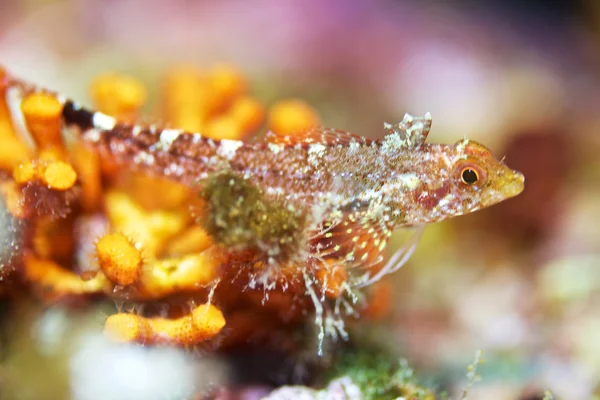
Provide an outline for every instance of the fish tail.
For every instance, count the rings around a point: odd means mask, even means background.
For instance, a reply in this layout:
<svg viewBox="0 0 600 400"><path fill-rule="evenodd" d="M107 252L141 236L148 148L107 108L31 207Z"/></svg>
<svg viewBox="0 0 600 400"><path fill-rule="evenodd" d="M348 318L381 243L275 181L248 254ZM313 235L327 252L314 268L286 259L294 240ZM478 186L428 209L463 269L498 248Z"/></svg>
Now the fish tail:
<svg viewBox="0 0 600 400"><path fill-rule="evenodd" d="M0 86L12 125L21 140L35 150L36 142L27 124L22 105L24 100L33 95L47 96L57 101L62 110L60 116L62 127L76 134L80 139L116 161L133 169L157 174L185 184L191 185L199 179L205 178L211 171L235 157L236 152L244 143L236 140L218 140L206 137L199 133L186 132L182 130L166 128L155 125L146 125L122 123L110 115L83 107L82 105L55 92L6 74L0 77Z"/></svg>

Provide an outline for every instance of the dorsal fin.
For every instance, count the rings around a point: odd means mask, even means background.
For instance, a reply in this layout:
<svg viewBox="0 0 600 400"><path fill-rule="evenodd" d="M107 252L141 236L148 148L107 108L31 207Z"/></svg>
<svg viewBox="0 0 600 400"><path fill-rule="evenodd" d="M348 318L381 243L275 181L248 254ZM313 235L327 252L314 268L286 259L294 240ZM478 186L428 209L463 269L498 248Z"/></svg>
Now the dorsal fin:
<svg viewBox="0 0 600 400"><path fill-rule="evenodd" d="M415 117L409 114L405 114L403 120L397 124L384 123L384 128L386 132L386 136L381 141L382 145L390 148L391 149L404 148L404 149L417 147L424 143L431 128L432 120L430 113L426 113L423 117Z"/></svg>
<svg viewBox="0 0 600 400"><path fill-rule="evenodd" d="M297 134L286 136L281 136L271 132L266 133L265 141L268 143L284 145L308 145L312 144L335 145L350 145L354 143L361 145L366 144L370 144L372 141L362 136L350 133L340 130L322 127L313 127L306 131Z"/></svg>

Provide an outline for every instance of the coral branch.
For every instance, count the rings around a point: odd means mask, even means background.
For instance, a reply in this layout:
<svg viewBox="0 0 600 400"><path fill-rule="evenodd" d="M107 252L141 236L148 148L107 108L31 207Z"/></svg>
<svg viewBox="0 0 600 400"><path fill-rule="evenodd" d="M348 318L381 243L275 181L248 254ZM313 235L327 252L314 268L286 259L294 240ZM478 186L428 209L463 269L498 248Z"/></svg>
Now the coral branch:
<svg viewBox="0 0 600 400"><path fill-rule="evenodd" d="M36 143L38 149L54 148L63 151L63 143L61 135L62 128L61 123L62 106L55 96L45 93L32 93L24 98L21 104L21 107L27 128Z"/></svg>
<svg viewBox="0 0 600 400"><path fill-rule="evenodd" d="M155 318L149 318L127 313L119 313L111 316L106 320L104 329L105 335L117 341L128 342L135 342L145 344L169 344L181 346L192 346L213 338L222 330L226 323L225 319L221 311L213 305L203 304L192 310L190 314L177 319Z"/></svg>
<svg viewBox="0 0 600 400"><path fill-rule="evenodd" d="M86 280L74 273L49 260L41 259L31 255L26 255L24 259L24 272L26 280L32 283L39 288L41 297L48 301L54 301L63 298L75 295L87 295L103 293L107 293L111 288L110 282L105 278L103 274L98 274L93 278Z"/></svg>
<svg viewBox="0 0 600 400"><path fill-rule="evenodd" d="M140 296L147 299L164 297L171 294L180 292L197 290L205 287L211 284L216 279L219 268L223 261L222 250L219 256L219 250L209 249L199 254L189 254L185 256L174 258L162 259L149 262L144 266L137 285L137 290Z"/></svg>

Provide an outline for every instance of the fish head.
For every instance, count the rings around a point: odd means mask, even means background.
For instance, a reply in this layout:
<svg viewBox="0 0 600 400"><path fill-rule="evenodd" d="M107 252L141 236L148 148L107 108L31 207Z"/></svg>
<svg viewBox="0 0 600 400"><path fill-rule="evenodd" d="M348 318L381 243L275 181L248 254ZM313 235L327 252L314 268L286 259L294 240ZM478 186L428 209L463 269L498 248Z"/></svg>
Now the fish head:
<svg viewBox="0 0 600 400"><path fill-rule="evenodd" d="M510 168L502 161L494 157L490 150L483 145L475 141L464 139L454 144L452 155L450 159L449 178L456 214L464 214L488 207L518 195L524 190L524 183L525 179L523 174Z"/></svg>

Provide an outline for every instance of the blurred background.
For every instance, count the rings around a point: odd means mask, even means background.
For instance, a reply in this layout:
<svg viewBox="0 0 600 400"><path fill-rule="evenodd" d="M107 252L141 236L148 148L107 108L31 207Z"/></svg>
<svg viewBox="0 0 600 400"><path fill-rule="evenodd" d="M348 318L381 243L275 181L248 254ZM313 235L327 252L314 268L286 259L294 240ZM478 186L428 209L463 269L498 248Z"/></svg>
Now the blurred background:
<svg viewBox="0 0 600 400"><path fill-rule="evenodd" d="M481 212L429 226L412 260L389 280L388 293L393 312L376 332L378 338L399 351L419 372L446 389L462 387L465 368L481 348L486 362L478 369L482 379L470 392L473 399L534 399L547 388L563 399L593 399L600 389L600 134L600 2L593 0L428 1L290 0L225 1L95 0L0 1L0 63L15 74L87 102L89 81L108 70L139 77L151 92L147 115L152 115L160 74L179 63L208 66L217 62L229 62L245 72L259 97L267 103L284 96L302 97L317 109L323 124L372 137L382 135L382 121L398 122L406 112L418 115L431 111L434 121L429 141L453 143L465 136L484 143L526 177L526 191L517 198ZM51 372L62 386L44 398L59 398L73 383L64 383L63 375L79 376L86 386L99 383L76 367L95 349L93 345L65 366L53 369L52 358L37 355L38 366L21 369L24 384ZM4 329L20 324L69 332L61 310L29 317L23 311L17 321L3 321ZM0 371L30 364L5 350ZM8 336L6 348L19 348L14 342L29 340ZM41 398L24 392L3 398ZM178 357L176 362L185 365L187 358Z"/></svg>

